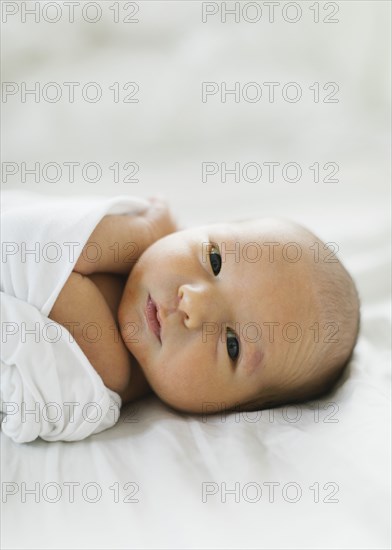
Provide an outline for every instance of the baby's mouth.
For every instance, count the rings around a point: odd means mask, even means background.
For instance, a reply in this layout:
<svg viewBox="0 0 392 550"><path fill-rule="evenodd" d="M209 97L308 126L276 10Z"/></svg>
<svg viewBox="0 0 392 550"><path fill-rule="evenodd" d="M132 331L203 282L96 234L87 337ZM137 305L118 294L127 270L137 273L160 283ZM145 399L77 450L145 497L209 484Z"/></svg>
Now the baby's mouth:
<svg viewBox="0 0 392 550"><path fill-rule="evenodd" d="M161 336L160 338L161 330L161 326L159 320L156 304L152 299L150 295L148 297L145 309L145 313L148 325L150 329L155 335L161 343Z"/></svg>

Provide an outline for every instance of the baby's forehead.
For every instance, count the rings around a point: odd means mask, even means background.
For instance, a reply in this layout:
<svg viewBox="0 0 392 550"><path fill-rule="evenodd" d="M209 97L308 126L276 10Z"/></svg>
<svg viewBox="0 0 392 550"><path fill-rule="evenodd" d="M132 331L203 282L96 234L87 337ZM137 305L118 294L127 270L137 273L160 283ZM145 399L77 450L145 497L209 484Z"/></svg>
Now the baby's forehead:
<svg viewBox="0 0 392 550"><path fill-rule="evenodd" d="M251 242L275 242L283 245L294 240L297 242L303 241L304 230L291 221L283 219L270 217L260 218L242 220L230 222L224 222L205 225L198 229L206 231L217 238L237 241L243 244Z"/></svg>

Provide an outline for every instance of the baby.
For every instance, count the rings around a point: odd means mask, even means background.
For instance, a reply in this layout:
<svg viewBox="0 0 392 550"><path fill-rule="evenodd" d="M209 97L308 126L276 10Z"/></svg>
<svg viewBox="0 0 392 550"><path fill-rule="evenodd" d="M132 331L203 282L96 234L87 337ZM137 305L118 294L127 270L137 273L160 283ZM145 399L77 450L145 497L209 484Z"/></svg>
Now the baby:
<svg viewBox="0 0 392 550"><path fill-rule="evenodd" d="M132 217L118 215L104 216L86 243L98 243L104 253L98 262L89 262L82 253L48 316L63 325L74 322L80 327L93 320L102 327L102 339L93 343L86 340L81 330L74 333L74 337L108 388L117 392L125 404L154 391L163 401L177 410L195 413L215 412L219 410L254 410L311 399L328 392L339 378L351 356L359 331L359 299L353 280L330 248L305 228L287 220L268 218L210 225L179 231L165 203L160 200L151 200L151 207L146 214Z"/></svg>

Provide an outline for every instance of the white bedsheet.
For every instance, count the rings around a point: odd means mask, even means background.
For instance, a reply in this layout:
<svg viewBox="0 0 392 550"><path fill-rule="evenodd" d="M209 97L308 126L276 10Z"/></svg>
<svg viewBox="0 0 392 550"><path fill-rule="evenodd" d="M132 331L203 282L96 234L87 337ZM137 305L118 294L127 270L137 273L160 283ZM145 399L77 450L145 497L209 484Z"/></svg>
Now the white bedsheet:
<svg viewBox="0 0 392 550"><path fill-rule="evenodd" d="M324 399L299 406L258 413L218 415L206 417L176 413L153 397L126 407L114 428L75 443L37 441L20 445L1 434L3 474L3 541L7 548L203 548L389 548L390 426L390 363L389 336L391 327L388 276L391 264L382 221L369 232L362 232L362 246L358 247L359 225L356 234L346 238L350 269L364 294L361 334L352 362L336 390ZM18 529L20 514L23 514L23 530Z"/></svg>

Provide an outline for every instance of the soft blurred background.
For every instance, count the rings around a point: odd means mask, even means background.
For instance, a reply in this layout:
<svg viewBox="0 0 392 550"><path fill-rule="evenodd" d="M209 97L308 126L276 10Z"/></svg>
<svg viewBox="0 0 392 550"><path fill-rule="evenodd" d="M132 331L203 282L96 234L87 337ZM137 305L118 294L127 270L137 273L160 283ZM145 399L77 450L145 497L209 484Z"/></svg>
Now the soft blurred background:
<svg viewBox="0 0 392 550"><path fill-rule="evenodd" d="M2 56L3 93L3 189L19 188L59 195L100 194L108 195L133 194L147 197L157 193L166 196L181 226L275 214L291 218L309 226L324 239L338 244L340 253L354 272L358 268L354 254L378 247L380 262L388 253L390 180L390 3L386 1L349 1L337 2L298 2L299 10L282 1L272 12L267 2L238 3L238 16L223 13L235 7L235 2L163 1L73 3L73 22L69 22L71 7L55 2L2 2L3 20ZM245 181L257 175L253 168L237 181L232 173L222 182L221 171L202 182L202 163L209 162L232 169L252 162L264 169L259 181ZM234 100L233 94L221 101L222 82L231 90L238 83L258 82L263 95L259 101ZM293 104L283 99L282 87L290 81L300 84L303 97ZM302 177L298 182L286 182L281 169L288 161L301 165ZM103 92L100 101L90 102L83 99L82 88L91 81ZM216 82L220 90L202 102L202 82ZM93 182L96 171L92 166L83 179L82 167L96 162L102 171L99 181ZM139 99L137 103L123 101L134 89L123 89L127 82L136 82L139 89L130 99ZM29 170L39 163L38 183L31 173L22 178L23 162ZM267 82L277 82L275 101L269 103ZM322 86L335 81L340 90L330 97L338 103L322 102L335 88ZM270 183L266 164L278 161L274 181ZM314 182L314 171L308 168L319 162L320 182ZM74 103L69 101L70 86L65 82L76 82ZM323 181L337 164L336 182ZM69 182L69 163L76 162L74 181ZM314 82L319 83L320 101L314 102ZM38 97L23 94L23 89L38 89ZM45 100L55 97L58 89L62 95L56 103ZM62 171L57 173L48 163L58 163ZM85 91L93 99L96 91L92 86ZM366 280L358 281L366 295ZM249 98L257 90L248 88ZM129 175L139 181L125 181ZM117 86L118 101L113 101ZM115 167L120 171L115 182Z"/></svg>

